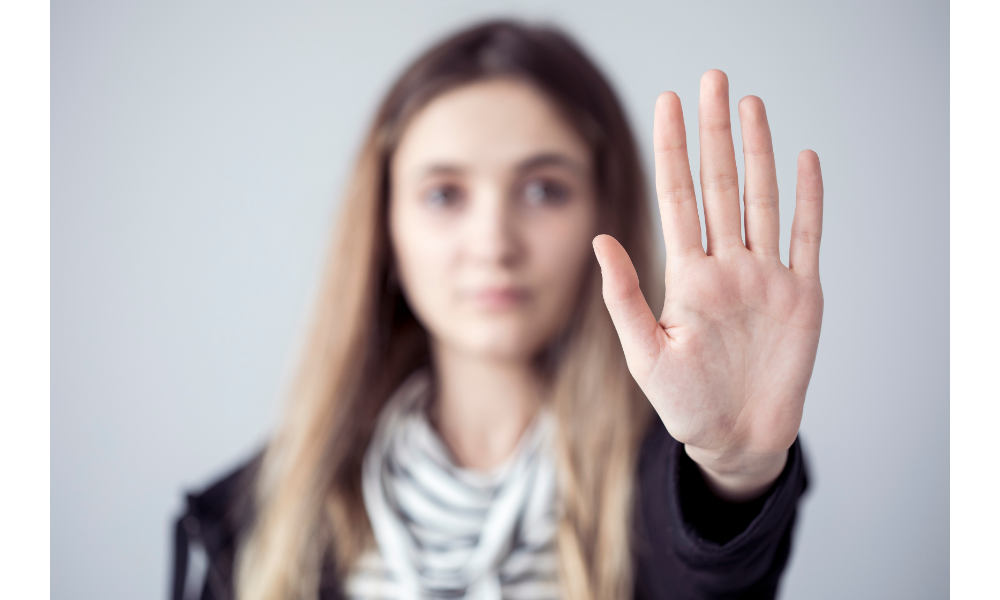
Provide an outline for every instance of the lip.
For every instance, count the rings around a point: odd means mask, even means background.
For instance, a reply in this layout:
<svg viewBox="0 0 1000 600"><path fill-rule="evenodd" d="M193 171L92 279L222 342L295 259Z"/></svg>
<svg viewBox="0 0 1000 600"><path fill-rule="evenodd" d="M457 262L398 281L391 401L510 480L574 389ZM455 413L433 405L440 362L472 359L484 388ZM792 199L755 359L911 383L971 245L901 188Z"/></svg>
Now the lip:
<svg viewBox="0 0 1000 600"><path fill-rule="evenodd" d="M477 306L490 310L500 310L514 308L522 305L527 302L530 296L528 289L523 287L508 286L500 287L485 287L476 289L467 294L467 299Z"/></svg>

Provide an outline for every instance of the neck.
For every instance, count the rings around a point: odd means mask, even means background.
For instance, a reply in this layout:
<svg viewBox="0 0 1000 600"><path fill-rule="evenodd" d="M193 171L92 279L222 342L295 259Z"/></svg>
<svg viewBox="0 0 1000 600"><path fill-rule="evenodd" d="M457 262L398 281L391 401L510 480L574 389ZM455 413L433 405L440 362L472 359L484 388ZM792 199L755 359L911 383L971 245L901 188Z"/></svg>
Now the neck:
<svg viewBox="0 0 1000 600"><path fill-rule="evenodd" d="M501 464L511 456L524 432L539 408L542 394L541 383L529 361L511 361L471 355L436 345L434 349L434 367L438 385L436 397L430 411L430 418L461 467L482 470L489 470Z"/></svg>

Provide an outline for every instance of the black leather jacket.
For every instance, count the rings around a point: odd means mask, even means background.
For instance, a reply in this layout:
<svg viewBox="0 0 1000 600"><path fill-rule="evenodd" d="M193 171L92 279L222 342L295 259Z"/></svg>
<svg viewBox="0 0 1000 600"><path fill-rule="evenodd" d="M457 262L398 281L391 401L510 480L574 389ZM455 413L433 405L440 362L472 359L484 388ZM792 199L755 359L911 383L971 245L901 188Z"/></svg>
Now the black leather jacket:
<svg viewBox="0 0 1000 600"><path fill-rule="evenodd" d="M807 487L806 467L798 439L790 449L786 467L771 489L762 498L739 505L718 500L706 487L695 464L687 457L682 445L671 437L657 418L643 444L638 465L638 488L634 538L636 566L635 600L693 600L697 599L774 598L790 551L798 500ZM251 483L259 460L259 455L199 493L188 494L186 509L176 521L172 600L233 600L233 572L235 548L252 520ZM332 564L324 566L319 593L320 600L337 600L344 598Z"/></svg>

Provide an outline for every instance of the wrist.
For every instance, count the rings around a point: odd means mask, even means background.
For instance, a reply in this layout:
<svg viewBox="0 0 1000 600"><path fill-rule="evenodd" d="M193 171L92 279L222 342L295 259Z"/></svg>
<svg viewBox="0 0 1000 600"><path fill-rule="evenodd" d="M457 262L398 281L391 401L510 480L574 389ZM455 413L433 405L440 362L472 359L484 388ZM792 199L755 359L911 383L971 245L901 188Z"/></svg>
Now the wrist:
<svg viewBox="0 0 1000 600"><path fill-rule="evenodd" d="M778 478L784 469L788 459L788 450L767 454L755 454L743 453L735 455L721 455L717 452L709 451L689 445L685 445L685 452L698 467L709 489L719 498L734 503L750 501L764 494Z"/></svg>

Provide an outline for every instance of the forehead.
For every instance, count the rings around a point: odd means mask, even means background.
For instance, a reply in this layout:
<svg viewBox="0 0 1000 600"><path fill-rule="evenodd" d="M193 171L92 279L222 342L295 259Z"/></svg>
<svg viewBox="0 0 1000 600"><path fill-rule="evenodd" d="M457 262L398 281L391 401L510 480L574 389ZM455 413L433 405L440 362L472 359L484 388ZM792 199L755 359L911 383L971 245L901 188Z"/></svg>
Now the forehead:
<svg viewBox="0 0 1000 600"><path fill-rule="evenodd" d="M494 79L465 85L440 95L415 115L403 133L393 161L393 171L400 175L408 175L433 163L447 163L471 169L501 169L515 165L535 155L549 153L563 155L589 168L590 152L584 140L561 114L557 105L546 95L529 84L515 79Z"/></svg>

